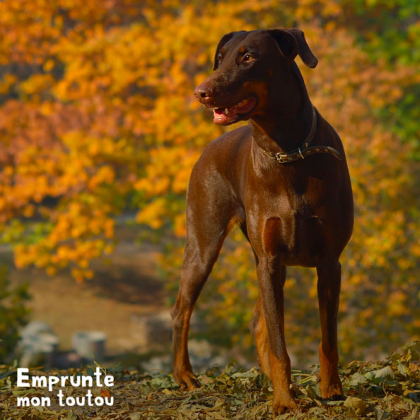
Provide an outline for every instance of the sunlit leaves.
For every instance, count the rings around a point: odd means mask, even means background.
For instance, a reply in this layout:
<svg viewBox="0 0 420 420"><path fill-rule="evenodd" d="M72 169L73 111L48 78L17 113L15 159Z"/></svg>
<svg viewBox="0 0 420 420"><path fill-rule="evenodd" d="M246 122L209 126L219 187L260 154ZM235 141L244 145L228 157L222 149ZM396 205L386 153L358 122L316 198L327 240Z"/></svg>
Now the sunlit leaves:
<svg viewBox="0 0 420 420"><path fill-rule="evenodd" d="M185 196L192 167L207 143L225 131L211 123L211 113L200 106L193 96L193 89L211 72L214 49L222 35L233 30L301 26L320 64L314 71L301 66L314 105L338 131L346 147L356 203L356 221L353 239L343 257L343 294L340 331L343 351L354 356L365 344L380 350L380 343L418 336L419 301L418 286L420 251L420 198L418 194L419 165L413 161L419 153L418 137L420 133L417 100L420 87L418 44L419 27L418 10L408 2L324 0L264 1L185 2L178 0L163 1L37 0L0 1L0 224L3 240L14 244L17 266L36 264L52 275L67 266L78 280L93 276L89 261L113 250L115 216L133 207L138 211L136 221L156 229L172 229L181 244L185 231ZM222 256L205 291L209 295L199 305L210 324L224 318L226 339L236 343L250 343L246 330L258 294L252 253L238 230ZM286 286L288 343L310 345L318 337L314 274L291 269ZM176 241L162 262L169 279L178 282L183 255ZM366 331L374 331L380 339L373 344ZM398 18L395 26L387 24L391 15Z"/></svg>

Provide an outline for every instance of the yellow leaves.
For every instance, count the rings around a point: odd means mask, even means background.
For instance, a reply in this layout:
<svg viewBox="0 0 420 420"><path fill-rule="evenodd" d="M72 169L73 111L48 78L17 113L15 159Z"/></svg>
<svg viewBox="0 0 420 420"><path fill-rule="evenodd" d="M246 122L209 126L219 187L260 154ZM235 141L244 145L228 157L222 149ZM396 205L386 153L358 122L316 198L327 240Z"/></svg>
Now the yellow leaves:
<svg viewBox="0 0 420 420"><path fill-rule="evenodd" d="M309 297L313 299L315 299L317 296L317 278L314 278L312 282L312 284L309 290Z"/></svg>
<svg viewBox="0 0 420 420"><path fill-rule="evenodd" d="M23 213L22 211L23 216L29 218L33 216L34 216L35 212L36 209L34 205L30 204L29 204L23 208Z"/></svg>
<svg viewBox="0 0 420 420"><path fill-rule="evenodd" d="M12 86L16 83L17 79L17 77L11 74L5 74L0 82L0 95L8 94Z"/></svg>
<svg viewBox="0 0 420 420"><path fill-rule="evenodd" d="M182 214L175 216L174 223L174 232L176 236L181 237L185 237L186 233L186 220L184 215Z"/></svg>
<svg viewBox="0 0 420 420"><path fill-rule="evenodd" d="M79 281L92 276L90 261L112 251L115 225L114 216L128 207L139 209L136 221L157 229L170 225L181 245L185 233L185 196L191 171L206 144L226 130L212 125L211 112L202 108L193 96L193 89L210 74L215 47L223 34L234 30L292 26L297 20L320 63L315 70L306 69L297 58L307 83L313 103L337 130L345 144L355 192L357 217L352 242L343 259L343 282L342 325L348 336L344 343L349 350L354 346L349 338L356 325L386 322L377 312L383 303L396 319L407 316L403 308L412 308L418 277L420 214L416 193L416 172L410 160L411 146L401 144L400 138L378 116L380 108L387 107L397 119L398 105L409 86L420 82L418 68L371 59L360 47L346 23L351 5L332 0L301 0L279 4L276 0L184 3L179 0L132 2L106 2L99 0L25 1L0 2L0 63L16 67L23 64L29 73L21 79L16 75L6 74L0 82L0 95L5 95L0 110L0 223L7 227L6 240L22 243L15 248L16 264L21 267L36 263L51 275L67 266ZM249 344L249 336L243 333L258 295L254 257L239 229L233 232L208 284L214 289L212 312L236 330L231 340ZM291 269L285 295L292 302L287 320L291 344L313 338L316 330L305 316L316 303L316 283L309 272ZM47 230L25 237L26 228L9 226L12 218L25 218L30 227L34 217L49 223ZM173 246L163 267L178 280L182 258L181 246ZM403 285L408 277L410 288L385 287L393 284Z"/></svg>
<svg viewBox="0 0 420 420"><path fill-rule="evenodd" d="M49 59L47 60L46 60L43 66L44 71L48 72L52 70L53 69L55 64L54 61L55 60Z"/></svg>
<svg viewBox="0 0 420 420"><path fill-rule="evenodd" d="M82 283L84 280L85 279L92 279L94 275L93 271L92 270L88 270L76 269L72 269L71 272L72 275L78 283Z"/></svg>
<svg viewBox="0 0 420 420"><path fill-rule="evenodd" d="M420 258L420 242L416 242L414 243L413 243L410 249L411 253L416 257Z"/></svg>
<svg viewBox="0 0 420 420"><path fill-rule="evenodd" d="M58 214L56 223L51 233L50 238L54 243L57 243L64 240L68 237L75 239L79 239L85 236L98 235L104 233L106 237L112 236L112 233L114 224L113 220L107 217L106 213L100 210L96 210L85 206L80 203L70 203L67 213L65 212Z"/></svg>
<svg viewBox="0 0 420 420"><path fill-rule="evenodd" d="M371 236L365 234L364 247L364 252L362 256L362 264L367 267L389 267L390 259L389 261L388 254L395 248L398 243L403 243L405 239L404 233L405 229L405 219L402 212L396 212L392 214L387 214L387 221L385 225L384 224L383 214L377 215L375 223L378 227L373 232Z"/></svg>
<svg viewBox="0 0 420 420"><path fill-rule="evenodd" d="M101 166L94 175L90 177L88 184L89 189L94 190L100 185L104 183L106 183L110 184L114 182L115 176L115 172L113 168L109 166Z"/></svg>
<svg viewBox="0 0 420 420"><path fill-rule="evenodd" d="M54 112L54 106L52 102L44 101L40 106L40 111L43 116L47 117L51 116Z"/></svg>
<svg viewBox="0 0 420 420"><path fill-rule="evenodd" d="M389 310L389 316L396 316L396 317L405 315L409 314L410 310L407 306L406 302L407 300L407 296L403 291L397 290L399 291L395 291L390 295L389 300L389 306L388 304Z"/></svg>
<svg viewBox="0 0 420 420"><path fill-rule="evenodd" d="M349 280L352 284L356 286L360 286L363 285L364 282L368 281L368 280L364 274L359 271L352 275Z"/></svg>
<svg viewBox="0 0 420 420"><path fill-rule="evenodd" d="M106 244L104 248L104 254L109 255L114 251L114 246L111 242L110 244Z"/></svg>
<svg viewBox="0 0 420 420"><path fill-rule="evenodd" d="M6 208L7 204L7 202L5 198L1 197L0 198L0 213Z"/></svg>
<svg viewBox="0 0 420 420"><path fill-rule="evenodd" d="M158 148L150 151L151 163L146 168L146 173L144 177L136 182L135 188L143 192L147 197L163 195L171 191L177 194L185 194L188 184L190 175L192 168L199 156L199 152L186 152L184 148L180 147L172 147L170 148Z"/></svg>
<svg viewBox="0 0 420 420"><path fill-rule="evenodd" d="M26 246L22 244L21 244L14 246L14 253L15 251L14 257L14 261L17 268L22 268L26 266L27 265L26 261L24 257L26 256Z"/></svg>
<svg viewBox="0 0 420 420"><path fill-rule="evenodd" d="M191 167L186 166L188 167L184 168L178 172L175 176L175 178L173 184L173 191L178 194L183 193L187 190L187 185L188 187L189 180L191 173Z"/></svg>
<svg viewBox="0 0 420 420"><path fill-rule="evenodd" d="M55 211L55 223L46 235L35 243L26 245L21 244L15 247L15 262L18 267L23 267L33 264L41 268L45 268L49 275L55 275L57 270L71 265L74 274L79 280L92 277L93 273L89 268L90 261L103 253L112 251L112 245L105 241L113 238L114 220L108 217L104 211L90 208L78 202L70 202L67 209L61 213Z"/></svg>
<svg viewBox="0 0 420 420"><path fill-rule="evenodd" d="M153 191L153 195L167 194L170 184L170 178L164 176L160 178L155 178L152 182L147 179L141 179L135 183L135 187L137 190L148 191Z"/></svg>
<svg viewBox="0 0 420 420"><path fill-rule="evenodd" d="M93 272L89 268L91 259L99 257L107 244L101 239L86 241L75 241L72 245L68 244L59 245L54 248L56 252L52 253L52 248L48 238L34 245L20 245L15 248L15 263L17 267L24 267L33 264L40 268L45 268L48 274L52 276L56 274L57 270L68 266L72 266L72 274L79 280L86 278L92 278Z"/></svg>
<svg viewBox="0 0 420 420"><path fill-rule="evenodd" d="M138 223L149 224L152 228L157 229L162 227L164 221L164 217L166 213L166 201L162 196L161 198L157 198L153 201L137 214L136 220Z"/></svg>
<svg viewBox="0 0 420 420"><path fill-rule="evenodd" d="M114 230L115 224L114 220L110 219L105 220L104 229L105 237L108 239L112 239L114 236Z"/></svg>

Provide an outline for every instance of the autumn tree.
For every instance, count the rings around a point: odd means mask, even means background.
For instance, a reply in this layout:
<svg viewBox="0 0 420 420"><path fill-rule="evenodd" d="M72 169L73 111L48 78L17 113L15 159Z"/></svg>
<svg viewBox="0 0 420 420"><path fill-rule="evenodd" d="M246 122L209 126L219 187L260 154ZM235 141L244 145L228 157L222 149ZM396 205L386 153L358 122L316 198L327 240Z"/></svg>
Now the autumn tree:
<svg viewBox="0 0 420 420"><path fill-rule="evenodd" d="M77 280L92 277L91 260L113 251L115 216L137 208L137 222L160 232L172 231L176 235L162 261L168 283L175 290L179 278L185 225L185 194L191 169L206 144L225 130L212 124L210 114L193 98L193 89L211 72L214 49L222 35L233 30L299 26L304 32L320 63L314 71L302 68L313 103L341 134L347 152L356 201L356 219L354 236L343 257L343 287L340 328L342 353L349 357L363 357L368 347L371 355L419 335L420 207L418 189L420 149L419 64L420 23L418 5L407 0L364 0L232 1L217 2L168 0L162 2L126 0L19 0L0 2L0 225L3 241L13 244L17 267L34 264L51 274L69 267ZM253 257L240 232L234 230L198 305L209 326L224 325L217 333L223 343L250 344L247 328L258 293ZM300 347L316 347L317 327L316 285L312 270L292 269L286 282L287 314L287 341Z"/></svg>

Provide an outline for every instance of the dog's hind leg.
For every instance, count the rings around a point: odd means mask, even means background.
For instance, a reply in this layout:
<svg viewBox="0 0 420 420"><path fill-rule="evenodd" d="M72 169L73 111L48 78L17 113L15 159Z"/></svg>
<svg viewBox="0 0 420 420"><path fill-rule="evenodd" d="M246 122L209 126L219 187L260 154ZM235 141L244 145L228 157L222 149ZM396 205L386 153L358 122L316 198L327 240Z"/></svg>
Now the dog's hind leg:
<svg viewBox="0 0 420 420"><path fill-rule="evenodd" d="M318 295L320 316L322 335L322 340L319 347L320 369L320 390L322 398L329 398L333 397L338 398L343 395L342 387L338 372L337 324L337 319L341 281L341 267L339 261L335 261L317 267L318 279Z"/></svg>

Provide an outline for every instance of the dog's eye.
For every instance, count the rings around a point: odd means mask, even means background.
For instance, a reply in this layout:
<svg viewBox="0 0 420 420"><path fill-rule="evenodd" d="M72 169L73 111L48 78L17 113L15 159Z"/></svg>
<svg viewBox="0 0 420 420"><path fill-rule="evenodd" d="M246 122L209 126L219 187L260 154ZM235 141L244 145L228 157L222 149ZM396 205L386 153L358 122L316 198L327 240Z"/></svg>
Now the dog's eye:
<svg viewBox="0 0 420 420"><path fill-rule="evenodd" d="M252 55L248 53L244 55L243 61L248 62L252 61L254 59Z"/></svg>

